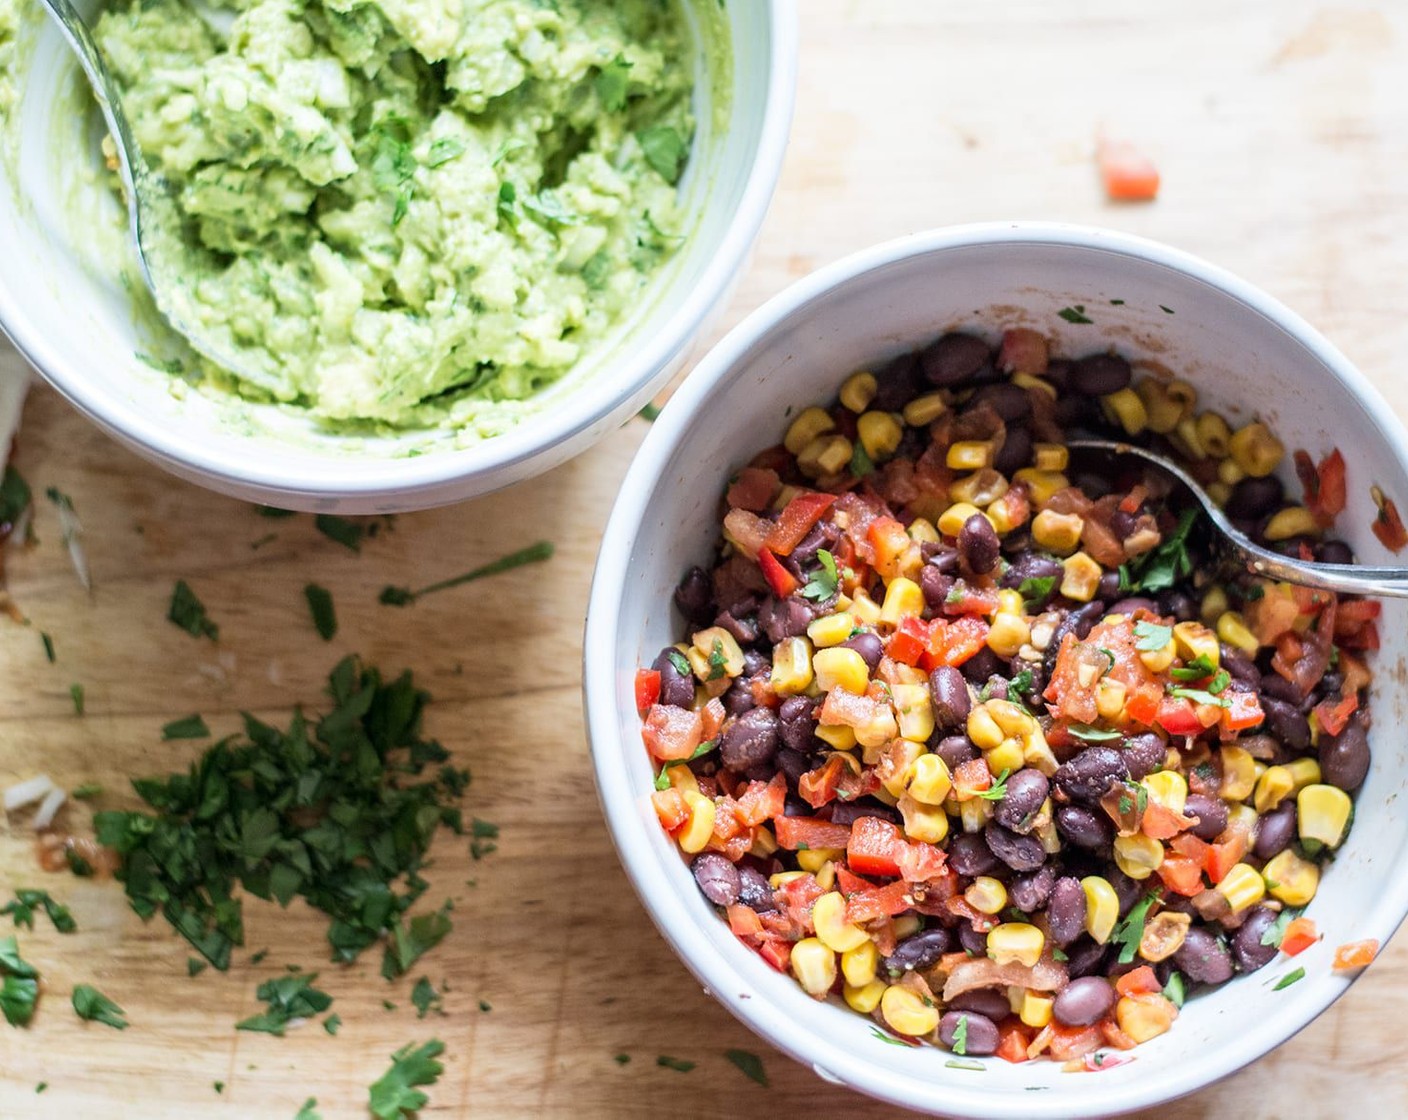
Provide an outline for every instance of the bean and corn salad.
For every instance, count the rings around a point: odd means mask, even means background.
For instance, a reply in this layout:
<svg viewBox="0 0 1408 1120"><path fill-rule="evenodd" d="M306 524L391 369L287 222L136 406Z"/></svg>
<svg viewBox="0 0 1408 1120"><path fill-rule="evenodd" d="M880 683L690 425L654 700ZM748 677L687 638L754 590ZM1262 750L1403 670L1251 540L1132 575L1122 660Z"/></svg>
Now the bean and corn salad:
<svg viewBox="0 0 1408 1120"><path fill-rule="evenodd" d="M1293 455L1306 497L1293 501L1276 475L1286 450L1261 421L1236 425L1200 404L1190 383L1136 371L1116 352L1056 359L1039 331L1007 329L996 349L975 334L951 333L876 370L849 375L832 405L807 407L791 418L781 445L765 450L729 481L717 563L687 572L674 595L687 632L635 679L645 745L659 767L653 808L735 935L818 1000L834 994L902 1040L936 1041L957 1055L1055 1059L1092 1069L1171 1028L1186 994L1269 964L1347 832L1369 762L1365 651L1377 648L1378 604L1257 579L1214 562L1190 499L1137 466L1082 465L1064 442L1080 434L1139 441L1176 456L1254 538L1299 555L1350 563L1350 548L1325 534L1345 504L1344 458Z"/></svg>

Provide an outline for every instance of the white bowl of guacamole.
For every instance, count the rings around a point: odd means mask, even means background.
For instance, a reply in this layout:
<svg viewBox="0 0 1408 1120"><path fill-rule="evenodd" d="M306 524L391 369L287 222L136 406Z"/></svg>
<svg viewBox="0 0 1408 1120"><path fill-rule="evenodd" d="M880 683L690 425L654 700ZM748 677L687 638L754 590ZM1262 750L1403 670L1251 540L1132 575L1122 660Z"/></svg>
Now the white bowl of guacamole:
<svg viewBox="0 0 1408 1120"><path fill-rule="evenodd" d="M124 88L124 101L149 164L171 184L182 220L170 231L184 248L180 273L163 277L204 332L240 357L240 377L199 358L161 321L140 281L102 126L75 64L32 0L0 0L0 326L63 395L123 442L182 476L236 496L285 507L366 512L421 508L482 494L550 469L633 415L671 375L740 272L774 187L786 141L795 75L796 13L789 0L378 0L374 2L241 0L224 9L178 0L108 0L85 11Z"/></svg>

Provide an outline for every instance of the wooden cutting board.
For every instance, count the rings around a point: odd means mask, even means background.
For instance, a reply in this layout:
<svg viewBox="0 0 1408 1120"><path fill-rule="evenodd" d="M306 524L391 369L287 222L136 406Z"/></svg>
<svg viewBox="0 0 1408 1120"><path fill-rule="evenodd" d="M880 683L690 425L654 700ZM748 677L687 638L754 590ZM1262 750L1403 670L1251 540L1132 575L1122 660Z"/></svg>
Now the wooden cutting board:
<svg viewBox="0 0 1408 1120"><path fill-rule="evenodd" d="M39 873L29 836L0 832L0 888L41 884L71 902L80 932L20 931L25 954L41 968L48 988L32 1029L0 1028L0 1117L290 1117L312 1095L324 1117L365 1117L366 1088L404 1044L443 1038L446 1067L426 1116L735 1117L752 1113L881 1116L893 1111L826 1084L754 1038L701 991L646 920L615 859L592 790L578 695L579 640L594 552L612 498L647 425L637 419L576 461L508 494L401 519L355 555L318 534L307 517L271 523L246 506L178 482L123 451L43 389L28 402L17 462L38 493L53 485L71 495L84 524L95 590L80 590L64 552L53 507L37 502L38 546L8 553L9 588L31 626L0 622L0 785L42 770L64 785L101 781L109 807L132 804L124 778L182 767L196 748L159 740L164 722L200 710L218 734L235 729L239 709L283 720L297 701L317 705L328 668L348 651L390 671L409 666L434 696L428 726L474 774L467 811L502 826L498 852L479 862L453 837L436 844L432 894L455 898L455 932L405 982L388 986L372 961L344 970L323 963L323 924L302 909L249 905L247 951L227 973L185 977L186 946L159 921L143 926L114 885ZM1167 240L1230 267L1285 300L1322 328L1407 415L1401 356L1408 351L1408 13L1400 3L1193 0L1175 5L1027 0L980 4L806 0L795 131L778 197L725 326L811 268L880 239L957 221L1034 217L1106 224ZM1343 1116L1347 1091L1389 1116L1407 1112L1408 942L1401 936L1341 1003L1291 1043L1226 1083L1159 1112L1160 1118ZM232 1030L255 1009L254 987L289 964L318 967L345 1025L335 1039L314 1025L280 1039ZM1123 208L1102 202L1090 155L1100 126L1144 146L1165 174L1157 204ZM384 583L421 584L461 571L542 537L559 547L552 563L461 588L399 612L375 602ZM219 646L192 638L164 621L173 581L187 579L222 627ZM92 982L127 1009L132 1027L121 1033L75 1020L66 996L74 983ZM333 591L342 629L324 644L309 625L301 589L312 578ZM419 974L448 986L444 1016L418 1021L407 995ZM722 1057L735 1046L761 1054L773 1087L754 1086ZM657 1066L661 1054L698 1063L688 1074ZM69 684L84 684L87 715L74 715ZM23 364L6 348L0 374L19 377ZM52 634L58 661L46 661L39 632Z"/></svg>

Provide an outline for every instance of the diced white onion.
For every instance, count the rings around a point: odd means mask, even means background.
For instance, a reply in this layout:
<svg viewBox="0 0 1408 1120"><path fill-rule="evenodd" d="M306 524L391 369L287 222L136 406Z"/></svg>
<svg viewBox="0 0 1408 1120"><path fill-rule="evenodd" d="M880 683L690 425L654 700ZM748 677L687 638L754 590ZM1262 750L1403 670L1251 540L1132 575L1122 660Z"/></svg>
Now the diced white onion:
<svg viewBox="0 0 1408 1120"><path fill-rule="evenodd" d="M43 799L56 788L52 780L46 775L40 775L18 783L7 788L3 795L3 806L6 812L10 812Z"/></svg>
<svg viewBox="0 0 1408 1120"><path fill-rule="evenodd" d="M81 541L83 530L81 524L72 508L65 501L57 504L59 518L63 540L66 545L74 568L80 582L85 590L91 590L92 585L90 573L85 553Z"/></svg>
<svg viewBox="0 0 1408 1120"><path fill-rule="evenodd" d="M53 788L44 798L34 816L32 824L35 830L41 830L48 827L53 821L57 813L67 799L67 792L60 788Z"/></svg>

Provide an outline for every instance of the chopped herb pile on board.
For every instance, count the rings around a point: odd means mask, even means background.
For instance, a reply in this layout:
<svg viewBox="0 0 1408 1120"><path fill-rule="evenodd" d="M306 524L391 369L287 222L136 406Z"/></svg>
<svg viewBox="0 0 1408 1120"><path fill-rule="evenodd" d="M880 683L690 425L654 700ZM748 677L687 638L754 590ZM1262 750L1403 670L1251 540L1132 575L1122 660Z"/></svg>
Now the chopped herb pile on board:
<svg viewBox="0 0 1408 1120"><path fill-rule="evenodd" d="M311 721L298 710L285 731L245 714L244 734L218 741L184 773L132 781L151 811L106 811L94 816L98 839L122 857L118 874L134 910L146 920L159 911L216 969L227 969L233 947L243 944L242 902L237 889L284 906L297 896L328 916L331 959L347 961L391 934L388 956L399 966L420 954L409 952L407 932L433 923L436 942L450 923L442 910L429 922L402 917L429 885L418 874L436 829L444 823L459 833L464 825L455 802L469 777L446 764L446 749L421 735L421 717L429 695L415 686L409 670L390 682L349 656L329 675L330 712Z"/></svg>

